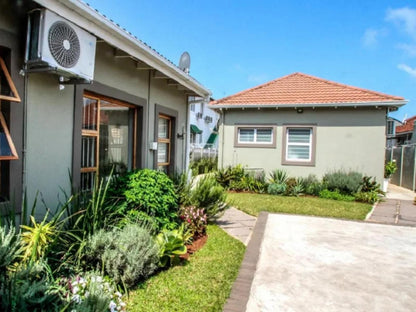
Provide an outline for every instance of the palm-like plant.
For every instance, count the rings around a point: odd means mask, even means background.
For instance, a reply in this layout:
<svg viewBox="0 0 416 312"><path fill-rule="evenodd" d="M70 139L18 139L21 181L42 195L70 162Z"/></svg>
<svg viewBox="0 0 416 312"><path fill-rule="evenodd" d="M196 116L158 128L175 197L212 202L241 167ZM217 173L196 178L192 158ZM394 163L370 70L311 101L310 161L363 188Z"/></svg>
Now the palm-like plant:
<svg viewBox="0 0 416 312"><path fill-rule="evenodd" d="M270 184L286 184L287 181L289 177L285 170L280 169L276 169L270 173L270 177L269 180Z"/></svg>

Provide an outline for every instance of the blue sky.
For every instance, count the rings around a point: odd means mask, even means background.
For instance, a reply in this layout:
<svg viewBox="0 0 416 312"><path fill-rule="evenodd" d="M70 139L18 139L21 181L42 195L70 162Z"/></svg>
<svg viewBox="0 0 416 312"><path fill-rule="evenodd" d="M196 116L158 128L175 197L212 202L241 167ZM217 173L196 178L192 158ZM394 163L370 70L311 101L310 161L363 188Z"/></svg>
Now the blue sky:
<svg viewBox="0 0 416 312"><path fill-rule="evenodd" d="M391 115L397 118L416 115L416 1L363 0L309 1L303 0L255 1L237 0L183 1L141 0L130 1L98 0L86 0L89 4L152 47L176 64L183 50L191 54L191 75L212 91L214 98L218 99L294 72L301 72L334 81L402 97L409 100L408 104Z"/></svg>

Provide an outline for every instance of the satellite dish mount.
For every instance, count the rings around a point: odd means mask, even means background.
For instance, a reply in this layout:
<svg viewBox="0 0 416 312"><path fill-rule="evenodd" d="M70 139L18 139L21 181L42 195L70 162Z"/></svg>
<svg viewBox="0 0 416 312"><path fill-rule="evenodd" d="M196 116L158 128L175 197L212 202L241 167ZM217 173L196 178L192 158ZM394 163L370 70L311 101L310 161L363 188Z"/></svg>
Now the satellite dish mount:
<svg viewBox="0 0 416 312"><path fill-rule="evenodd" d="M185 73L189 74L190 70L190 56L188 52L183 52L180 58L179 63L179 68L185 72Z"/></svg>

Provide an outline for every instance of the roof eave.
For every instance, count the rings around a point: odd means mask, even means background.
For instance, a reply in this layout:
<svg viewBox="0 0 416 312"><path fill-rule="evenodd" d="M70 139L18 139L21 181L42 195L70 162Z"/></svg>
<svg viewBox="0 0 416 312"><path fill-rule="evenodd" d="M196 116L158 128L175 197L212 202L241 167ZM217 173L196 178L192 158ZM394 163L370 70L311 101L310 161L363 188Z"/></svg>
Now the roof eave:
<svg viewBox="0 0 416 312"><path fill-rule="evenodd" d="M211 96L211 92L190 76L178 68L149 47L111 22L85 3L78 0L59 0L55 1L47 0L33 0L48 9L62 16L112 45L122 50L135 58L142 61L170 78L174 79L183 86L194 92L198 95L203 97L207 97Z"/></svg>
<svg viewBox="0 0 416 312"><path fill-rule="evenodd" d="M255 108L310 108L347 107L355 107L353 108L362 107L377 107L398 108L404 105L409 101L405 100L398 100L396 101L390 101L368 102L355 102L333 103L296 103L274 104L215 104L211 104L208 106L212 109L232 109Z"/></svg>

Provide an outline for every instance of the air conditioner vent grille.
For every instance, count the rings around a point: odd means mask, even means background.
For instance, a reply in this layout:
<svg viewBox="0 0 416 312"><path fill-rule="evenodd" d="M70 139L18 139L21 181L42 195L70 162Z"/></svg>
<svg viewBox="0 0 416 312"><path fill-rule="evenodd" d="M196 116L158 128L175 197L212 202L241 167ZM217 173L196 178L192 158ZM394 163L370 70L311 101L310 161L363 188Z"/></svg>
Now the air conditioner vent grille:
<svg viewBox="0 0 416 312"><path fill-rule="evenodd" d="M58 64L66 68L70 68L76 65L80 57L80 44L79 39L74 29L64 22L58 21L51 25L49 30L48 39L49 47L51 54Z"/></svg>

